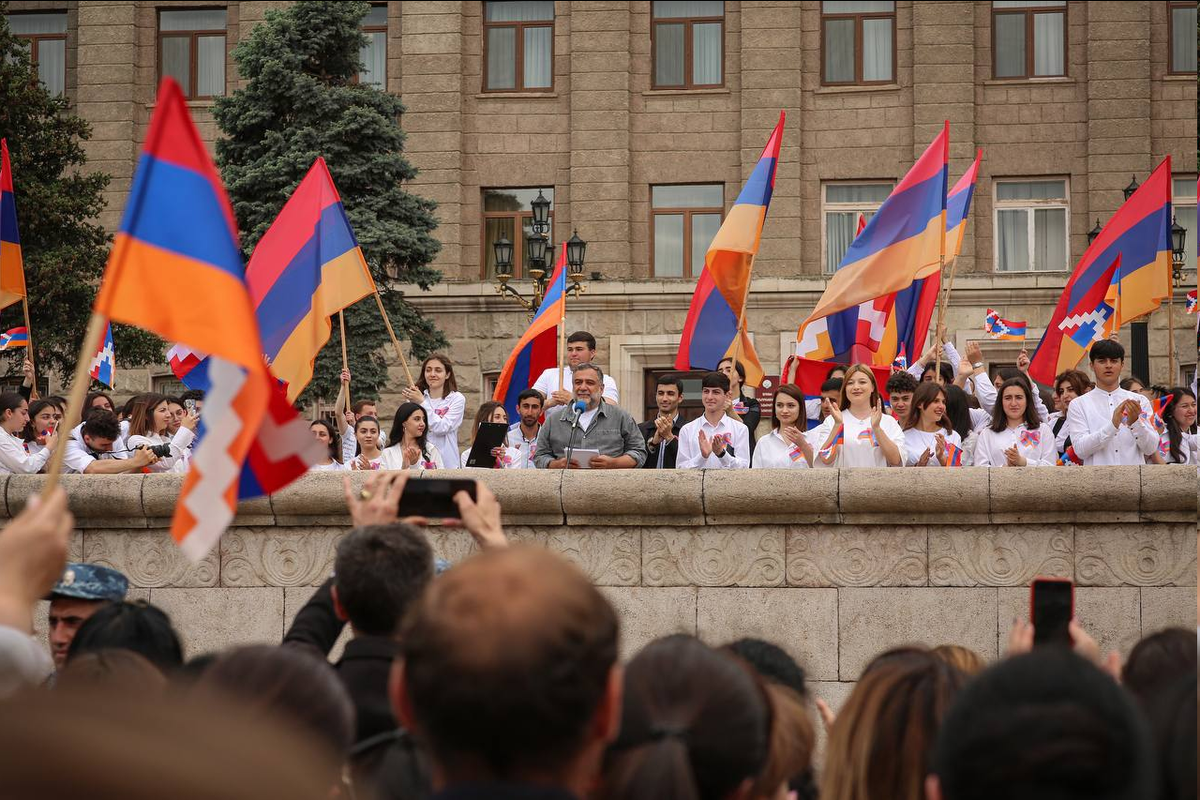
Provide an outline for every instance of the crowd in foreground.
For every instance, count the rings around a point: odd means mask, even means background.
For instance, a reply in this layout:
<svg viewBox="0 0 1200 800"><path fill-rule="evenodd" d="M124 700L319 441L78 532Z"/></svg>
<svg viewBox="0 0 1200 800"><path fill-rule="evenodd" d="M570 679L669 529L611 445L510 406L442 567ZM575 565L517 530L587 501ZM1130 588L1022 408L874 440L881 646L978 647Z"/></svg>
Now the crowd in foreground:
<svg viewBox="0 0 1200 800"><path fill-rule="evenodd" d="M210 798L535 798L542 800L629 798L908 800L1195 798L1197 769L1196 634L1171 628L1143 638L1122 662L1115 653L1104 658L1080 621L1070 624L1072 645L1035 645L1032 626L1014 620L1005 657L990 666L964 647L916 644L880 652L865 668L837 713L815 693L784 643L745 638L718 646L681 634L655 640L621 663L619 621L613 607L576 567L545 549L508 545L497 501L484 485L455 496L463 527L482 551L449 568L435 559L420 519L395 519L408 474L382 471L346 499L354 529L338 544L333 575L297 614L281 645L240 646L187 659L168 614L150 604L127 600L124 576L103 566L64 563L73 521L60 488L46 501L35 498L0 534L0 787L17 800L64 796ZM48 594L52 660L28 632L36 602ZM353 635L336 664L326 659L346 624ZM828 731L824 759L814 759L818 725Z"/></svg>

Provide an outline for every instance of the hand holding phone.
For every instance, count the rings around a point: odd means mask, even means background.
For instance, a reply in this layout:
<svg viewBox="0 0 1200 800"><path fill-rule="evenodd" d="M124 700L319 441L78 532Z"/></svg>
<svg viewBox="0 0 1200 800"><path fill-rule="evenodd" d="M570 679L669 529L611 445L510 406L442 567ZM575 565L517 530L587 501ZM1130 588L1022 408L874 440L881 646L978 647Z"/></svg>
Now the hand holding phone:
<svg viewBox="0 0 1200 800"><path fill-rule="evenodd" d="M1036 577L1031 585L1031 608L1030 617L1034 630L1033 645L1061 644L1071 647L1073 642L1070 627L1074 614L1074 588L1072 580L1064 578Z"/></svg>
<svg viewBox="0 0 1200 800"><path fill-rule="evenodd" d="M477 499L477 484L475 480L465 479L409 478L398 503L398 514L399 518L412 517L423 517L431 519L461 519L460 509L453 499L459 491L465 491L473 502Z"/></svg>

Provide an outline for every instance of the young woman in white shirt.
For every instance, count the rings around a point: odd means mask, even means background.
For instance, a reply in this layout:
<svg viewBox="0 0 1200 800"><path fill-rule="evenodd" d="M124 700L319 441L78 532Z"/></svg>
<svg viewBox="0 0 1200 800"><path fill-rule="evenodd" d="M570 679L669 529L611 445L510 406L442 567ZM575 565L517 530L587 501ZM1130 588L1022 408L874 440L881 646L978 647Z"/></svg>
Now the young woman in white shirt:
<svg viewBox="0 0 1200 800"><path fill-rule="evenodd" d="M458 466L465 468L481 424L485 422L508 425L508 419L507 412L501 403L494 401L487 401L482 404L478 410L473 423L471 445L461 452ZM501 445L492 449L491 454L495 460L490 468L519 468L521 455L519 448Z"/></svg>
<svg viewBox="0 0 1200 800"><path fill-rule="evenodd" d="M38 399L29 404L28 409L30 420L23 431L22 436L26 450L32 455L38 455L45 447L45 438L47 433L57 431L57 425L54 420L54 409L53 404L46 400Z"/></svg>
<svg viewBox="0 0 1200 800"><path fill-rule="evenodd" d="M458 390L452 364L444 354L436 353L425 359L415 386L405 389L402 393L405 400L424 407L427 427L426 435L431 445L440 453L443 463L454 465L459 461L458 433L464 419L466 399ZM397 434L393 429L392 438L396 438Z"/></svg>
<svg viewBox="0 0 1200 800"><path fill-rule="evenodd" d="M33 454L27 451L22 435L30 421L28 403L20 394L7 392L0 395L0 473L31 474L39 472L45 465L53 449L57 436L55 427L44 439L44 447L40 452Z"/></svg>
<svg viewBox="0 0 1200 800"><path fill-rule="evenodd" d="M758 440L752 459L752 468L811 468L815 454L806 432L802 428L807 422L802 416L806 411L806 398L798 386L788 384L778 386L774 401L773 430Z"/></svg>
<svg viewBox="0 0 1200 800"><path fill-rule="evenodd" d="M963 449L961 437L955 430L947 414L947 389L941 385L933 382L922 382L914 393L904 425L904 445L907 466L961 466L961 455L955 457L955 451Z"/></svg>
<svg viewBox="0 0 1200 800"><path fill-rule="evenodd" d="M381 447L380 436L380 427L377 417L366 415L358 419L354 426L353 432L358 445L359 453L349 464L350 470L372 470L379 469L383 451Z"/></svg>
<svg viewBox="0 0 1200 800"><path fill-rule="evenodd" d="M415 403L405 402L397 411L391 430L389 445L381 454L379 468L384 470L427 469L443 469L445 464L438 449L427 440L427 431L426 412L422 406Z"/></svg>
<svg viewBox="0 0 1200 800"><path fill-rule="evenodd" d="M1176 387L1170 390L1172 398L1163 409L1163 421L1166 429L1161 433L1159 453L1155 462L1185 464L1200 464L1200 443L1197 432L1197 398L1190 389L1183 387Z"/></svg>
<svg viewBox="0 0 1200 800"><path fill-rule="evenodd" d="M341 450L337 435L332 424L324 419L317 419L311 423L310 430L316 439L326 446L327 450L326 458L310 467L308 471L340 471L348 468L339 459Z"/></svg>
<svg viewBox="0 0 1200 800"><path fill-rule="evenodd" d="M1053 431L1049 424L1041 422L1027 381L1019 377L1006 380L1001 386L993 412L991 425L980 432L975 452L975 465L996 467L1013 466L1055 466L1058 454Z"/></svg>
<svg viewBox="0 0 1200 800"><path fill-rule="evenodd" d="M169 445L169 455L160 456L158 461L147 468L154 473L183 471L186 466L186 454L193 441L199 416L188 414L183 417L176 433L172 436L167 432L173 421L173 416L168 398L162 395L149 394L143 397L134 407L130 422L129 435L126 441L126 449L133 450L142 447Z"/></svg>
<svg viewBox="0 0 1200 800"><path fill-rule="evenodd" d="M813 466L822 467L871 467L902 466L904 462L903 432L895 419L883 412L882 398L879 393L871 370L863 364L854 364L845 374L838 404L831 406L829 415L814 433L810 441L819 446Z"/></svg>

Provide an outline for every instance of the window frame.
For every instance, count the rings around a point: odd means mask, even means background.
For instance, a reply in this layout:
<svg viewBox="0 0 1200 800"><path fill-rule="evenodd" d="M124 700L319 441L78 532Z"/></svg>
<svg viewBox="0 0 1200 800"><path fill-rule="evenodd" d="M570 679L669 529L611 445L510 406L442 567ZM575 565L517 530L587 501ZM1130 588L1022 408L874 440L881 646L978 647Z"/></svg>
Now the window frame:
<svg viewBox="0 0 1200 800"><path fill-rule="evenodd" d="M482 0L481 6L482 16L482 36L481 93L552 93L555 89L555 77L556 37L555 33L556 11L549 20L502 22L488 22L487 17L487 5L490 0ZM510 88L488 88L488 33L491 28L511 27L515 29L515 86ZM524 86L524 29L537 27L547 27L551 29L550 40L551 44L550 57L550 85L546 87L536 87L528 88Z"/></svg>
<svg viewBox="0 0 1200 800"><path fill-rule="evenodd" d="M897 72L897 13L894 1L892 12L844 13L825 13L822 2L820 17L820 77L822 86L886 86L898 83ZM867 81L863 79L863 22L867 19L891 19L891 79L878 81ZM855 24L854 35L854 48L855 78L850 81L829 81L826 75L826 24L827 20L853 20Z"/></svg>
<svg viewBox="0 0 1200 800"><path fill-rule="evenodd" d="M648 367L643 370L643 409L644 421L654 420L658 413L656 398L656 391L659 377L666 375L677 375L684 381L700 380L709 371L705 370L679 370L669 367ZM703 416L704 409L699 395L685 396L678 409L681 425Z"/></svg>
<svg viewBox="0 0 1200 800"><path fill-rule="evenodd" d="M181 86L186 100L212 100L220 96L226 96L225 90L228 84L228 69L223 69L225 84L220 95L201 95L195 94L198 75L198 38L219 35L224 39L224 53L225 67L228 66L228 15L226 18L226 28L218 30L197 30L163 31L161 16L163 12L186 11L224 11L228 14L228 8L223 6L204 6L200 7L170 7L157 9L156 24L157 28L156 49L158 82L161 83L163 75L163 38L189 38L189 65L188 86Z"/></svg>
<svg viewBox="0 0 1200 800"><path fill-rule="evenodd" d="M383 60L385 69L382 85L378 87L383 91L387 91L387 85L388 81L387 70L388 32L389 28L386 14L388 7L387 3L383 2L373 2L370 4L372 8L383 8L385 11L385 22L381 25L364 25L359 28L363 34L380 33L384 34L383 46L384 50L384 56ZM352 83L358 85L361 81L362 70L361 70L352 78Z"/></svg>
<svg viewBox="0 0 1200 800"><path fill-rule="evenodd" d="M648 260L651 279L666 280L694 280L700 276L691 274L692 250L692 215L697 214L718 214L722 225L725 220L726 209L724 204L725 192L725 182L689 182L686 183L650 184L648 201L649 213L649 245ZM675 215L683 213L683 274L679 276L656 276L654 261L655 245L655 217L659 215ZM666 208L655 208L653 201L653 192L656 187L674 187L677 186L720 186L722 195L722 207Z"/></svg>
<svg viewBox="0 0 1200 800"><path fill-rule="evenodd" d="M492 219L514 219L513 270L510 280L522 280L526 278L524 269L525 249L524 224L526 220L532 221L533 215L532 210L501 211L484 211L484 194L489 191L518 190L542 191L543 195L548 191L553 192L554 186L519 186L505 187L490 186L481 188L480 199L480 237L481 245L480 254L481 280L495 280L495 275L489 275L487 271L488 254L493 242L487 242L487 220ZM557 262L557 254L553 237L554 225L554 201L551 199L551 206L548 212L548 222L550 226L547 254L550 261L550 268L547 272L547 278Z"/></svg>
<svg viewBox="0 0 1200 800"><path fill-rule="evenodd" d="M1200 192L1196 192L1197 182L1197 175L1186 173L1172 173L1172 211L1173 223L1177 217L1178 208L1188 207L1200 211ZM1200 231L1189 229L1187 236L1189 249L1193 249L1200 254ZM1193 195L1180 195L1175 192L1175 181L1185 181L1193 187ZM1185 260L1184 270L1195 269L1195 262L1190 263ZM1200 213L1198 213L1198 222L1200 222ZM1194 227L1200 228L1200 223Z"/></svg>
<svg viewBox="0 0 1200 800"><path fill-rule="evenodd" d="M991 76L993 80L1012 81L1023 81L1056 79L1070 77L1069 46L1069 3L1065 0L1061 8L1044 6L1032 7L1019 7L998 9L991 3ZM1063 64L1062 73L1057 75L1034 75L1034 34L1033 17L1039 14L1061 13L1063 17ZM1025 19L1025 73L1021 75L1001 77L997 75L997 29L996 18L1001 15L1023 15Z"/></svg>
<svg viewBox="0 0 1200 800"><path fill-rule="evenodd" d="M1173 43L1173 21L1175 8L1184 9L1195 8L1195 3L1177 0L1168 0L1167 5L1167 67L1166 74L1170 75L1185 76L1197 75L1197 71L1175 71L1173 67L1174 62Z"/></svg>
<svg viewBox="0 0 1200 800"><path fill-rule="evenodd" d="M650 90L677 91L687 91L725 88L727 79L726 60L726 18L727 12L723 3L721 16L691 17L655 17L654 12L654 1L650 1L650 44L651 48L650 79ZM656 46L657 28L659 24L684 24L684 83L676 85L659 85L656 80ZM704 24L719 23L721 27L721 51L720 56L721 82L712 84L695 84L694 79L693 44L693 24Z"/></svg>
<svg viewBox="0 0 1200 800"><path fill-rule="evenodd" d="M992 185L992 208L993 274L1037 274L1069 272L1072 268L1071 233L1071 214L1070 201L1071 197L1070 176L1041 176L993 178ZM1038 209L1055 209L1060 208L1065 211L1064 230L1065 250L1065 262L1062 267L1055 269L1002 270L999 255L999 245L1000 241L998 220L1000 211L1024 209L1031 212ZM1015 183L1053 182L1062 180L1064 187L1064 200L1043 200L999 201L998 196L999 184ZM1035 214L1027 213L1027 241L1030 264L1033 265L1036 242L1036 232Z"/></svg>
<svg viewBox="0 0 1200 800"><path fill-rule="evenodd" d="M828 213L861 213L866 212L877 213L885 200L876 203L830 203L827 198L827 188L831 186L888 186L889 196L899 181L895 179L855 179L849 180L821 181L821 199L820 232L821 244L820 253L821 275L827 277L836 274L836 268L832 271L826 271L828 248L828 242L826 218Z"/></svg>
<svg viewBox="0 0 1200 800"><path fill-rule="evenodd" d="M30 46L30 53L31 65L36 69L38 65L39 43L44 40L64 41L63 56L63 64L64 86L61 96L66 96L66 61L67 41L69 30L69 25L67 30L62 33L46 34L11 34L18 40L28 42ZM39 14L62 14L65 21L68 11L60 9L52 9L44 11L39 10L15 11L6 12L6 17Z"/></svg>

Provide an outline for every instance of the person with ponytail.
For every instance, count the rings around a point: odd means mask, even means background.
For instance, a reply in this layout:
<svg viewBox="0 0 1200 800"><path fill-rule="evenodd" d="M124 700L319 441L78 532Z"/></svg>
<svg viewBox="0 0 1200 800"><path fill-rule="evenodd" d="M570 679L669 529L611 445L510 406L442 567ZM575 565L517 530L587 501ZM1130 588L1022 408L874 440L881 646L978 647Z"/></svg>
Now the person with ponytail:
<svg viewBox="0 0 1200 800"><path fill-rule="evenodd" d="M975 451L974 464L978 466L1053 466L1058 462L1054 431L1049 424L1041 421L1027 380L1022 377L1015 377L1004 381L998 393L999 399L994 407L990 426L980 432Z"/></svg>
<svg viewBox="0 0 1200 800"><path fill-rule="evenodd" d="M44 468L53 450L57 437L56 429L51 430L44 438L43 447L36 455L27 451L22 435L30 422L28 402L17 393L5 392L0 395L0 474L36 474Z"/></svg>
<svg viewBox="0 0 1200 800"><path fill-rule="evenodd" d="M378 468L386 470L404 470L441 469L445 467L440 450L428 442L428 427L425 407L414 402L405 402L400 406L395 416L388 447L382 452Z"/></svg>
<svg viewBox="0 0 1200 800"><path fill-rule="evenodd" d="M1200 464L1200 443L1197 432L1197 398L1190 389L1183 387L1176 387L1168 391L1172 399L1164 406L1162 417L1165 428L1161 435L1158 457L1162 463L1189 464L1196 465Z"/></svg>
<svg viewBox="0 0 1200 800"><path fill-rule="evenodd" d="M947 388L933 381L926 381L919 384L913 395L904 424L904 441L906 457L906 466L961 466L962 454L962 441L960 435L955 431L947 414Z"/></svg>

